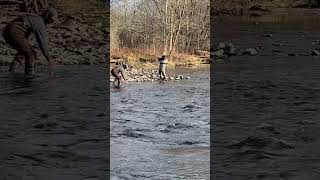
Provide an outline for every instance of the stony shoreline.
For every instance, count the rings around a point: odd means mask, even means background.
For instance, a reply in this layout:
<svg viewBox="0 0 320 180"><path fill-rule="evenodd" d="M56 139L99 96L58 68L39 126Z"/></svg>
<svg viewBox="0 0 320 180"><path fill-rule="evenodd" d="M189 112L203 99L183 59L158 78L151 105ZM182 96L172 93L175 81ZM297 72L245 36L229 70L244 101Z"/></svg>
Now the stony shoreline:
<svg viewBox="0 0 320 180"><path fill-rule="evenodd" d="M103 29L103 23L92 23L87 21L83 16L77 15L60 14L59 20L60 21L53 25L49 25L47 32L48 34L48 44L51 58L58 64L62 65L83 64L89 65L92 64L101 64L105 63L105 56L108 43L104 36L106 33ZM17 16L4 16L0 18L0 65L9 65L13 59L16 53L17 52L6 43L2 35L3 30L7 23L16 18ZM46 60L37 46L37 44L33 35L31 35L30 39L37 53L37 64L47 64Z"/></svg>
<svg viewBox="0 0 320 180"><path fill-rule="evenodd" d="M148 70L131 68L126 71L127 81L130 82L152 82L158 80L160 80L158 73L158 70ZM166 81L176 81L187 80L192 79L192 76L185 75L181 74L173 75L175 74L171 74L167 77ZM115 79L110 73L110 82L113 82ZM206 79L210 79L209 75Z"/></svg>

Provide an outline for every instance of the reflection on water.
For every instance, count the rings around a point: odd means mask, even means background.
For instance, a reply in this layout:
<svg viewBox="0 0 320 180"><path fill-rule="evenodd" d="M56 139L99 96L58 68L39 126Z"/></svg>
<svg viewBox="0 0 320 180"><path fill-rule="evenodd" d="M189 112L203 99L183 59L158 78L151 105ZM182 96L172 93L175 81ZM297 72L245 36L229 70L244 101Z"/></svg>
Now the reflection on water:
<svg viewBox="0 0 320 180"><path fill-rule="evenodd" d="M208 68L204 68L192 70L188 69L178 69L174 71L169 71L168 74L182 74L186 76L191 76L190 80L160 83L158 82L130 83L125 87L125 91L111 92L111 174L114 179L204 179L209 179L209 93L209 81L207 77L209 74Z"/></svg>

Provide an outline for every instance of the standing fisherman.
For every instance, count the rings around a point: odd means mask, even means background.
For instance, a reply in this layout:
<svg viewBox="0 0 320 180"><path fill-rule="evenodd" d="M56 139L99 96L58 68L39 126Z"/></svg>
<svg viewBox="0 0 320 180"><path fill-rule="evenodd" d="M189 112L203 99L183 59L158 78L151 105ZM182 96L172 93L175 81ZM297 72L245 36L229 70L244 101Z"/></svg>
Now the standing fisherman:
<svg viewBox="0 0 320 180"><path fill-rule="evenodd" d="M25 57L25 75L35 75L35 68L34 66L36 58L36 53L28 39L31 33L33 33L42 52L48 62L49 66L49 71L52 72L53 65L48 51L46 33L47 25L52 23L57 19L58 15L57 11L53 8L48 8L43 15L28 15L18 18L11 22L5 27L3 35L4 38L7 43L18 52L15 58L11 63L9 71L12 72L14 71L16 61L18 61L21 57Z"/></svg>
<svg viewBox="0 0 320 180"><path fill-rule="evenodd" d="M159 67L159 75L161 80L165 80L166 79L166 75L165 71L167 60L165 55L162 55L159 59L159 64L160 62Z"/></svg>

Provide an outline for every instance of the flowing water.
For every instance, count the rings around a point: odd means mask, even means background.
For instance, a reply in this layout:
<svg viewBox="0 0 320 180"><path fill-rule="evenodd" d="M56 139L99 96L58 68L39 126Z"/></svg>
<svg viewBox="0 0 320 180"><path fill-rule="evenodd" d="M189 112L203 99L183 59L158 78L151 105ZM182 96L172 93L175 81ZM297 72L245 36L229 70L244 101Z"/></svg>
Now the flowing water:
<svg viewBox="0 0 320 180"><path fill-rule="evenodd" d="M288 179L303 180L315 180L320 178L320 167L319 111L320 105L319 101L320 63L319 56L311 56L312 51L320 48L319 13L318 9L307 10L303 9L280 9L272 11L272 14L260 17L242 17L218 18L215 25L215 43L222 42L232 42L240 51L246 48L259 48L257 56L236 56L217 62L214 66L213 102L214 113L212 131L214 137L211 144L212 152L212 175L215 180L254 180L258 179L265 180L284 180Z"/></svg>
<svg viewBox="0 0 320 180"><path fill-rule="evenodd" d="M106 88L105 68L100 66L64 66L57 69L56 77L48 78L46 71L40 68L38 74L41 75L33 79L26 79L20 70L16 75L10 76L7 71L7 67L1 67L0 76L0 95L1 103L0 120L1 124L0 129L0 179L20 180L23 179L71 180L88 179L92 180L105 179L108 170L107 161L107 154L108 150L107 141L107 108L108 96Z"/></svg>
<svg viewBox="0 0 320 180"><path fill-rule="evenodd" d="M111 88L111 172L112 179L128 179L132 180L137 179L190 179L192 180L209 179L209 139L210 135L209 116L209 101L210 97L209 84L209 70L207 66L206 68L190 69L181 69L175 70L174 74L181 74L185 76L191 76L190 80L173 81L169 81L162 83L156 82L130 83L120 90Z"/></svg>

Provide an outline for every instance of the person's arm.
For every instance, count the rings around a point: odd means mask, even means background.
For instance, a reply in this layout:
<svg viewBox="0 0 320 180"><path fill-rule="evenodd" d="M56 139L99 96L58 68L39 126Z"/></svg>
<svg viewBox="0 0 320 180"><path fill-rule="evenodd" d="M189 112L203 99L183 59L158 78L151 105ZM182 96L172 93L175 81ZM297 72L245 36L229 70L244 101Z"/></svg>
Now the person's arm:
<svg viewBox="0 0 320 180"><path fill-rule="evenodd" d="M50 62L49 52L48 50L47 41L47 37L46 26L44 23L43 19L40 17L29 17L29 20L31 27L33 30L35 37L40 49L48 62Z"/></svg>
<svg viewBox="0 0 320 180"><path fill-rule="evenodd" d="M49 57L49 52L47 44L48 43L47 38L46 27L42 18L40 17L34 17L29 19L31 26L34 32L35 37L40 49L48 62L48 69L50 74L54 73L53 72L54 64L54 62L52 62L50 56Z"/></svg>
<svg viewBox="0 0 320 180"><path fill-rule="evenodd" d="M125 82L126 80L125 73L123 68L122 67L120 71L123 78Z"/></svg>
<svg viewBox="0 0 320 180"><path fill-rule="evenodd" d="M46 33L44 32L39 32L39 31L37 32L36 30L35 35L36 39L40 49L41 49L42 52L48 62L50 62L49 51L48 52L47 42Z"/></svg>

